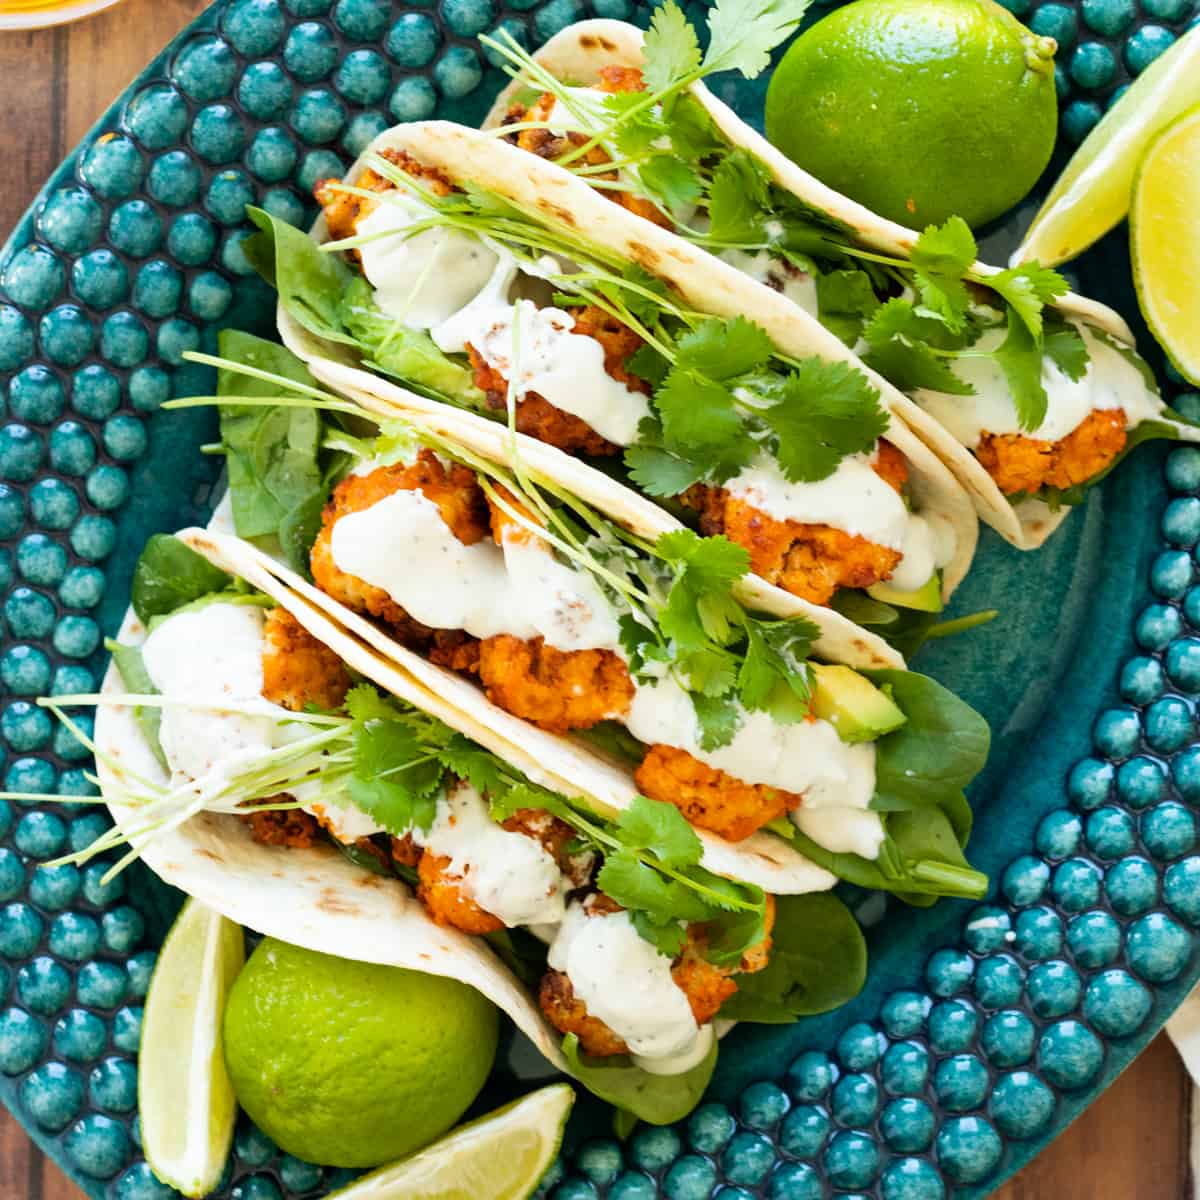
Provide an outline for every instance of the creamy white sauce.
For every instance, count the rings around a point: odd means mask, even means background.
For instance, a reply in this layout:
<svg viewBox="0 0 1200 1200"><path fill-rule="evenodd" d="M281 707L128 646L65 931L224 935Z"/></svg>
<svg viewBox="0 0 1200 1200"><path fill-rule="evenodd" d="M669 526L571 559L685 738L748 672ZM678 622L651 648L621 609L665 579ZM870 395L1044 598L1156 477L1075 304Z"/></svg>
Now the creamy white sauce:
<svg viewBox="0 0 1200 1200"><path fill-rule="evenodd" d="M760 250L754 253L739 249L727 249L719 254L720 258L741 272L781 293L787 298L815 318L819 317L819 305L816 279L812 275L773 255L768 250Z"/></svg>
<svg viewBox="0 0 1200 1200"><path fill-rule="evenodd" d="M600 1020L628 1044L631 1052L640 1059L663 1060L683 1056L683 1062L690 1062L701 1035L686 996L671 977L671 961L638 934L627 912L590 916L578 902L572 902L548 954L549 966L566 974L577 997L585 1004L590 1015ZM688 1069L681 1065L669 1074Z"/></svg>
<svg viewBox="0 0 1200 1200"><path fill-rule="evenodd" d="M565 892L570 889L553 857L536 838L504 829L492 820L487 803L475 789L464 782L438 801L435 820L423 843L433 854L450 859L449 873L462 877L462 890L483 909L500 920L508 927L559 923L565 915Z"/></svg>
<svg viewBox="0 0 1200 1200"><path fill-rule="evenodd" d="M435 629L462 629L479 639L507 633L526 640L541 636L551 645L564 651L616 647L620 635L615 614L590 574L557 561L543 541L532 534L505 535L503 548L488 538L465 546L445 523L436 504L417 489L394 492L363 511L342 516L333 527L330 550L338 568L382 589L415 619Z"/></svg>
<svg viewBox="0 0 1200 1200"><path fill-rule="evenodd" d="M776 520L828 525L862 537L876 544L898 550L905 545L908 524L912 518L901 495L874 470L871 456L852 455L842 459L832 474L822 480L810 482L792 482L785 477L776 460L767 454L760 454L724 486L732 495L744 499Z"/></svg>
<svg viewBox="0 0 1200 1200"><path fill-rule="evenodd" d="M1020 434L1037 440L1057 441L1069 435L1092 411L1122 408L1128 429L1162 412L1162 400L1149 389L1135 365L1080 323L1074 323L1084 340L1090 358L1085 374L1075 382L1047 357L1043 360L1041 380L1049 398L1046 417L1034 431L1021 430L1002 367L992 358L961 357L953 361L954 372L975 388L975 395L957 396L918 388L912 398L962 444L973 449L985 434ZM971 349L991 351L1003 342L1007 332L1002 328L985 331Z"/></svg>
<svg viewBox="0 0 1200 1200"><path fill-rule="evenodd" d="M555 407L578 417L607 440L626 447L636 441L639 422L651 413L647 397L611 377L604 368L604 349L596 339L572 332L575 318L568 312L554 307L540 308L530 300L522 299L503 308L481 309L479 322L467 338L483 359L507 378L514 402L533 391Z"/></svg>
<svg viewBox="0 0 1200 1200"><path fill-rule="evenodd" d="M190 781L214 794L227 785L231 776L273 750L306 736L312 731L290 720L291 712L262 698L264 610L256 606L215 603L168 617L148 637L142 648L144 665L156 689L167 698L194 701L197 707L165 706L161 709L160 743L176 784ZM318 776L291 787L291 796L339 840L347 843L379 832L382 828L353 806L343 807L323 799L329 789ZM220 709L220 701L261 709L261 715ZM312 755L310 770L319 771L322 755Z"/></svg>
<svg viewBox="0 0 1200 1200"><path fill-rule="evenodd" d="M199 707L165 706L161 709L160 742L175 781L206 779L220 787L217 779L269 752L277 745L278 720L287 713L263 701L263 611L255 606L216 603L168 617L148 637L142 648L143 663L156 689L169 699L192 700ZM239 706L258 705L263 715L251 715L206 706L219 704L224 699Z"/></svg>
<svg viewBox="0 0 1200 1200"><path fill-rule="evenodd" d="M810 809L805 805L791 812L791 818L796 827L822 847L834 853L853 853L870 860L877 858L884 837L882 820L879 814L869 810L854 808L822 808Z"/></svg>
<svg viewBox="0 0 1200 1200"><path fill-rule="evenodd" d="M623 720L629 731L645 745L662 744L684 750L699 760L748 784L762 784L805 795L805 805L834 805L866 807L874 792L874 745L868 744L849 745L841 741L833 725L819 718L783 725L762 711L742 711L740 724L730 743L715 750L704 750L700 744L700 730L688 693L671 677L638 686L628 715Z"/></svg>
<svg viewBox="0 0 1200 1200"><path fill-rule="evenodd" d="M381 235L359 246L364 274L375 290L375 300L382 311L414 329L427 329L442 322L463 308L485 286L496 265L497 256L480 238L460 230L443 227L429 228L406 238L403 232L431 215L431 210L416 198L396 189L381 194L381 202L355 226L358 235Z"/></svg>

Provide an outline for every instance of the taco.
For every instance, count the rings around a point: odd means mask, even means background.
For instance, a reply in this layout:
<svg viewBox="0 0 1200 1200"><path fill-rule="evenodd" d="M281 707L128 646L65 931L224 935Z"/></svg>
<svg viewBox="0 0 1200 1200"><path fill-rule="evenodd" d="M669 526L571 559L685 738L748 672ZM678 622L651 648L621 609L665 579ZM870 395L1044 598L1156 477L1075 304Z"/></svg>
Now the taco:
<svg viewBox="0 0 1200 1200"><path fill-rule="evenodd" d="M614 477L707 533L723 533L750 551L753 573L814 606L836 606L859 621L905 626L939 609L968 569L978 534L970 500L935 454L892 414L887 386L863 370L840 342L833 356L815 353L802 316L781 296L595 194L587 185L512 147L461 127L432 123L399 127L380 135L346 179L317 188L325 208L310 238L260 212L252 214L264 232L246 240L246 254L279 289L281 337L321 379L349 395L374 395L409 411L433 412L449 403L503 423L511 406L516 429L578 459L577 478L590 467Z"/></svg>
<svg viewBox="0 0 1200 1200"><path fill-rule="evenodd" d="M974 499L981 517L1016 546L1039 546L1092 487L1140 442L1156 438L1196 440L1200 430L1167 408L1123 318L1107 306L1070 293L1063 277L1032 262L1005 271L976 261L976 241L961 218L918 233L882 218L822 184L775 148L699 82L706 73L727 67L718 6L709 24L717 45L701 60L695 33L674 3L657 10L648 32L615 20L588 20L565 28L531 55L504 35L486 41L515 77L496 101L483 127L589 182L619 206L685 237L790 299L826 331L811 344L820 353L839 339L903 393L892 409L944 460Z"/></svg>
<svg viewBox="0 0 1200 1200"><path fill-rule="evenodd" d="M285 588L233 537L196 528L151 539L136 569L133 601L104 684L93 741L102 791L118 824L76 860L125 844L162 878L248 928L326 953L448 976L473 986L499 1006L551 1063L606 1099L653 1123L677 1120L694 1107L716 1064L715 1021L783 1021L844 1003L860 989L866 965L863 937L846 906L827 892L835 877L813 866L798 894L782 897L707 867L703 844L674 808L632 795L605 800L559 778L540 760L537 735L511 746Z"/></svg>
<svg viewBox="0 0 1200 1200"><path fill-rule="evenodd" d="M632 509L625 523L589 505L555 469L571 460L525 453L545 446L489 425L492 440L465 437L443 424L381 412L367 428L363 409L298 381L299 363L268 376L264 344L250 339L257 388L278 388L278 407L244 391L237 363L228 362L219 382L224 450L229 457L234 520L260 515L279 463L312 481L318 503L295 497L293 508L315 510L297 537L265 522L237 525L261 544L237 543L256 566L393 661L426 689L515 745L536 737L538 762L614 806L637 794L674 805L699 832L710 866L781 894L805 889L814 863L843 878L924 904L941 895L977 895L986 882L961 854L972 819L962 791L986 759L988 735L983 718L934 681L895 667L857 670L822 651L822 620L771 610L771 595L742 587L750 555L726 538L642 523ZM274 537L291 543L290 554L271 553ZM226 351L249 340L238 334L222 341Z"/></svg>

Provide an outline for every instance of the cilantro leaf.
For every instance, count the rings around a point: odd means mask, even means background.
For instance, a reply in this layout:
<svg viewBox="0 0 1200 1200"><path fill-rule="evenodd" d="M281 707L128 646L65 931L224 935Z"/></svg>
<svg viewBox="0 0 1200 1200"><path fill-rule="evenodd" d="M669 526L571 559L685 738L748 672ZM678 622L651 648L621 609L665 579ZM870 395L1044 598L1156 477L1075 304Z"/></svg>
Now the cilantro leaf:
<svg viewBox="0 0 1200 1200"><path fill-rule="evenodd" d="M762 327L742 316L731 319L708 318L679 338L676 344L676 367L694 371L714 381L725 382L753 371L767 364L775 352L768 334Z"/></svg>
<svg viewBox="0 0 1200 1200"><path fill-rule="evenodd" d="M655 554L673 568L675 574L666 604L659 613L659 625L665 635L685 648L700 648L710 639L724 645L729 641L731 626L743 620L742 609L731 593L732 584L748 572L750 563L748 550L722 536L702 538L690 530L682 529L662 534L655 545Z"/></svg>
<svg viewBox="0 0 1200 1200"><path fill-rule="evenodd" d="M732 474L754 456L756 447L744 426L733 395L726 387L675 366L655 394L654 400L662 422L664 447L682 457L705 463L708 474Z"/></svg>
<svg viewBox="0 0 1200 1200"><path fill-rule="evenodd" d="M941 226L927 226L915 245L911 256L915 282L924 310L941 320L953 331L960 331L965 323L970 297L963 279L975 261L977 246L969 227L960 217L952 216Z"/></svg>
<svg viewBox="0 0 1200 1200"><path fill-rule="evenodd" d="M630 913L632 923L640 936L655 947L658 952L666 957L673 959L682 952L687 943L687 927L674 918L657 918L642 910L635 910Z"/></svg>
<svg viewBox="0 0 1200 1200"><path fill-rule="evenodd" d="M776 719L794 721L807 717L810 685L807 657L820 632L814 624L802 618L772 621L751 619L746 626L748 642L738 681L739 695L746 708L771 711Z"/></svg>
<svg viewBox="0 0 1200 1200"><path fill-rule="evenodd" d="M680 673L685 678L689 692L712 698L722 697L732 690L738 677L738 664L734 654L717 646L711 645L690 651L676 651L677 665Z"/></svg>
<svg viewBox="0 0 1200 1200"><path fill-rule="evenodd" d="M667 131L673 151L684 161L695 163L726 149L728 145L717 133L711 118L701 104L688 94L678 95L671 109Z"/></svg>
<svg viewBox="0 0 1200 1200"><path fill-rule="evenodd" d="M702 921L712 915L712 910L694 890L679 882L668 878L637 857L635 853L623 850L607 855L596 881L600 890L626 909L643 911L660 920Z"/></svg>
<svg viewBox="0 0 1200 1200"><path fill-rule="evenodd" d="M622 92L604 95L603 100L605 116L610 119L611 137L622 157L637 159L652 150L655 142L666 134L666 126L659 113L654 108L644 108L633 112L644 98L644 92Z"/></svg>
<svg viewBox="0 0 1200 1200"><path fill-rule="evenodd" d="M1036 430L1045 418L1048 406L1048 397L1041 380L1042 366L1042 349L1032 332L1016 311L1010 308L1007 320L1008 332L1004 342L993 351L992 355L1001 367L1007 380L1021 429L1028 431Z"/></svg>
<svg viewBox="0 0 1200 1200"><path fill-rule="evenodd" d="M616 829L623 843L631 849L651 850L660 862L669 867L681 868L694 865L700 861L702 848L700 840L678 808L667 802L653 800L638 794L629 807L621 813L616 823Z"/></svg>
<svg viewBox="0 0 1200 1200"><path fill-rule="evenodd" d="M944 359L935 355L925 344L896 339L870 349L862 358L865 363L901 390L908 392L918 389L925 389L957 395L970 395L975 393L974 386L959 378Z"/></svg>
<svg viewBox="0 0 1200 1200"><path fill-rule="evenodd" d="M1036 262L1028 262L992 275L982 276L979 280L998 293L1017 314L1035 337L1042 335L1043 307L1057 297L1065 294L1068 289L1066 281L1059 273L1049 268L1043 268Z"/></svg>
<svg viewBox="0 0 1200 1200"><path fill-rule="evenodd" d="M735 735L740 724L740 716L736 701L728 697L711 697L690 691L689 696L692 703L700 731L700 745L703 750L710 752L730 743Z"/></svg>
<svg viewBox="0 0 1200 1200"><path fill-rule="evenodd" d="M849 346L855 346L866 322L881 308L870 277L864 270L851 269L826 272L817 272L815 276L820 322Z"/></svg>
<svg viewBox="0 0 1200 1200"><path fill-rule="evenodd" d="M493 754L461 734L455 733L437 753L439 762L457 777L464 780L482 795L493 797L505 790L507 785L503 766Z"/></svg>
<svg viewBox="0 0 1200 1200"><path fill-rule="evenodd" d="M648 445L644 441L625 450L624 459L630 478L637 487L651 496L658 497L678 496L704 477L707 468L660 447Z"/></svg>
<svg viewBox="0 0 1200 1200"><path fill-rule="evenodd" d="M1082 336L1073 324L1051 314L1045 321L1043 336L1043 349L1046 356L1073 381L1079 381L1086 373L1090 356Z"/></svg>
<svg viewBox="0 0 1200 1200"><path fill-rule="evenodd" d="M668 1L656 9L644 37L643 48L644 61L643 76L648 89L655 93L667 91L699 70L701 63L701 52L696 32L675 0Z"/></svg>
<svg viewBox="0 0 1200 1200"><path fill-rule="evenodd" d="M785 379L777 402L760 414L777 439L776 457L787 479L798 482L818 481L833 473L841 459L852 453L869 451L888 428L889 419L877 392L863 373L852 366L811 357L801 360Z"/></svg>
<svg viewBox="0 0 1200 1200"><path fill-rule="evenodd" d="M667 153L653 155L642 162L637 169L640 180L651 196L658 198L666 208L673 211L688 208L699 200L703 192L703 183L694 170L686 163Z"/></svg>
<svg viewBox="0 0 1200 1200"><path fill-rule="evenodd" d="M755 78L769 66L771 51L785 40L798 26L812 0L718 0L709 14L709 47L703 61L703 69L706 74L726 70L737 70L747 79Z"/></svg>
<svg viewBox="0 0 1200 1200"><path fill-rule="evenodd" d="M719 243L760 245L767 241L765 226L769 210L768 183L764 168L745 151L735 150L725 156L714 172L708 195L709 237Z"/></svg>

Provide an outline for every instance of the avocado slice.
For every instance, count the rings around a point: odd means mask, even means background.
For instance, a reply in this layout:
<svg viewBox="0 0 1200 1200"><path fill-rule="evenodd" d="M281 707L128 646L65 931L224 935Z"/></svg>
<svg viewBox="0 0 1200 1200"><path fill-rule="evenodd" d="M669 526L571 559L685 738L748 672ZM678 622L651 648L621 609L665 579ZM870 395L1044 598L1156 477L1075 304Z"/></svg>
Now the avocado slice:
<svg viewBox="0 0 1200 1200"><path fill-rule="evenodd" d="M885 582L875 584L866 589L868 595L879 602L902 608L934 613L942 611L943 605L940 572L934 572L923 586L913 591L902 591Z"/></svg>
<svg viewBox="0 0 1200 1200"><path fill-rule="evenodd" d="M849 743L873 741L904 724L908 718L890 697L849 666L812 663L813 683L811 709L814 715L833 725L842 741Z"/></svg>

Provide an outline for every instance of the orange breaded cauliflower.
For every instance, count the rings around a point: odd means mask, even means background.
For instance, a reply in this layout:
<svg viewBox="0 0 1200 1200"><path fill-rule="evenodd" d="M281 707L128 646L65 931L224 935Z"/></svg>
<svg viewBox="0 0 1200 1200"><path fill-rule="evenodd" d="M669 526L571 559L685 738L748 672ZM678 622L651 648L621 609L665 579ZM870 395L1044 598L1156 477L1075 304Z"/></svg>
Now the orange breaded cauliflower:
<svg viewBox="0 0 1200 1200"><path fill-rule="evenodd" d="M341 187L342 180L335 178L319 180L314 189L314 195L324 214L331 239L339 240L355 235L359 221L367 216L377 207L378 201L346 192ZM441 169L425 166L405 151L386 148L380 151L381 157L423 182L438 195L446 195L455 190ZM382 192L394 188L393 184L368 166L360 175L354 186L365 191Z"/></svg>
<svg viewBox="0 0 1200 1200"><path fill-rule="evenodd" d="M744 839L770 821L783 816L802 802L800 795L761 784L746 784L681 750L665 745L652 745L635 773L635 780L640 791L649 798L670 803L679 809L691 824L732 841Z"/></svg>
<svg viewBox="0 0 1200 1200"><path fill-rule="evenodd" d="M252 839L259 844L292 848L309 848L319 836L320 825L316 818L299 809L272 810L247 813L242 818L250 827ZM285 802L290 798L283 793L275 798L280 802Z"/></svg>
<svg viewBox="0 0 1200 1200"><path fill-rule="evenodd" d="M708 942L703 924L688 926L686 946L674 961L671 970L673 980L687 998L695 1021L702 1026L712 1021L725 1001L737 991L737 984L730 976L736 973L751 973L763 969L768 963L775 912L775 899L768 895L764 936L758 944L748 949L738 963L730 966L718 966L703 957ZM553 1026L562 1033L573 1033L579 1038L581 1050L590 1057L609 1057L630 1052L628 1046L607 1024L589 1014L585 1003L576 997L569 978L561 971L549 970L543 978L539 990L539 1004L543 1013ZM622 910L606 896L597 892L585 905L588 915L593 917Z"/></svg>
<svg viewBox="0 0 1200 1200"><path fill-rule="evenodd" d="M560 733L590 728L599 722L623 714L633 700L634 688L624 661L612 650L598 649L563 651L545 643L543 638L523 640L510 635L498 635L480 641L479 677L490 700L501 708L547 730Z"/></svg>
<svg viewBox="0 0 1200 1200"><path fill-rule="evenodd" d="M268 700L296 712L302 711L310 704L326 711L341 708L350 685L350 679L345 665L337 654L315 638L285 609L278 607L269 612L264 623L264 637L262 661L264 682L262 694Z"/></svg>
<svg viewBox="0 0 1200 1200"><path fill-rule="evenodd" d="M1093 410L1076 429L1059 441L1045 441L1018 434L993 434L985 432L975 452L977 459L1005 495L1035 494L1044 486L1067 489L1086 482L1102 472L1124 448L1127 438L1125 413L1120 409Z"/></svg>
<svg viewBox="0 0 1200 1200"><path fill-rule="evenodd" d="M901 552L827 525L776 519L724 489L697 485L686 494L683 502L701 511L700 527L707 536L722 534L749 551L752 571L793 594L817 604L827 604L839 588L867 588L890 577L902 558ZM892 488L900 492L908 477L907 465L901 453L887 442L880 442L874 469Z"/></svg>
<svg viewBox="0 0 1200 1200"><path fill-rule="evenodd" d="M431 450L422 450L415 463L407 467L402 464L378 468L366 475L351 475L338 484L322 515L322 527L310 553L310 567L317 586L338 601L359 612L365 612L388 623L405 644L426 644L434 634L411 618L385 591L339 569L334 560L331 547L333 525L345 515L365 510L399 490L419 490L438 507L444 521L458 539L469 546L489 535L489 514L486 499L472 471L455 463L448 470Z"/></svg>

